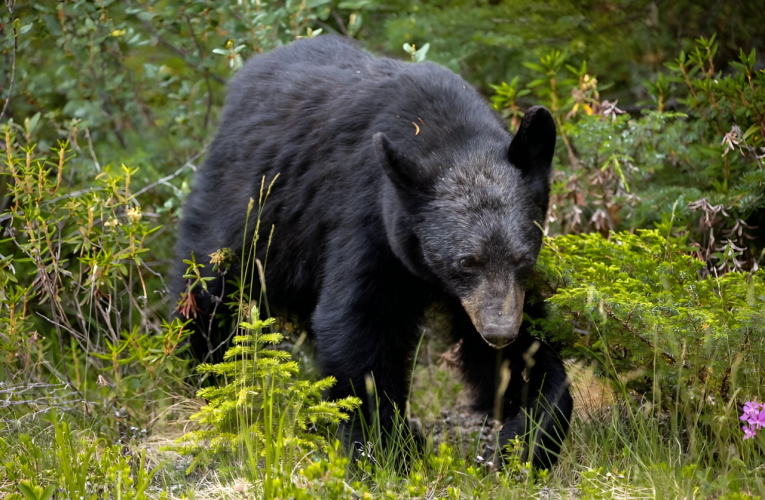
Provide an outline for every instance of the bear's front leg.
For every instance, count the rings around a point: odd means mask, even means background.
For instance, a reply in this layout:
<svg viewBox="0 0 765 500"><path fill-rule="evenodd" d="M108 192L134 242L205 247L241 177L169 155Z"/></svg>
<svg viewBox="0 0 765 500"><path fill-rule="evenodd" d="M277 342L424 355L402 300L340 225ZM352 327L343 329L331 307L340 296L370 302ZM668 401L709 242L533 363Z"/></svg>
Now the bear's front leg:
<svg viewBox="0 0 765 500"><path fill-rule="evenodd" d="M573 401L568 387L569 383L562 361L550 346L530 336L522 325L520 334L514 342L499 350L490 347L471 325L462 320L461 367L466 380L475 391L475 408L492 415L499 409L502 426L499 435L499 449L495 452L494 462L498 461L505 445L517 436L526 442L522 460L527 462L530 450L534 467L549 468L557 462L560 449L567 433L573 407ZM506 386L503 390L503 370ZM459 319L454 326L460 325Z"/></svg>
<svg viewBox="0 0 765 500"><path fill-rule="evenodd" d="M358 458L357 442L365 445L370 441L387 448L392 437L409 436L409 429L404 417L409 389L414 349L419 338L418 323L427 299L410 277L395 265L387 266L388 272L381 276L358 268L350 272L346 269L326 279L327 285L323 289L311 321L311 328L316 339L318 356L323 374L338 379L328 395L332 400L355 395L362 400L361 411L341 425L340 433L344 446Z"/></svg>
<svg viewBox="0 0 765 500"><path fill-rule="evenodd" d="M529 445L532 447L533 466L548 469L557 462L559 453L568 430L573 407L573 401L569 389L569 383L562 361L551 347L541 341L530 338L523 346L511 354L510 363L523 368L519 370L511 370L511 376L516 374L516 380L520 379L518 384L510 384L505 394L505 398L510 404L499 435L499 443L501 447L517 436L521 436L527 443L522 460L528 460Z"/></svg>

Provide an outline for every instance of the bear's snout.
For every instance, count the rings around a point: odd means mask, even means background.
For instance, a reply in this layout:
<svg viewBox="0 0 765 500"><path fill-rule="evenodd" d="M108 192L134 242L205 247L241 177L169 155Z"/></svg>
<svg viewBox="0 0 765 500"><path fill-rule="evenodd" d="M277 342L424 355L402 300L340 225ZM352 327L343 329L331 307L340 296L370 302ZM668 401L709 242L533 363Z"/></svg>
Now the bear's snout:
<svg viewBox="0 0 765 500"><path fill-rule="evenodd" d="M462 299L462 304L478 332L489 345L496 349L500 349L514 341L518 336L523 317L523 308L525 291L514 279L503 283L491 282L485 279L470 296Z"/></svg>

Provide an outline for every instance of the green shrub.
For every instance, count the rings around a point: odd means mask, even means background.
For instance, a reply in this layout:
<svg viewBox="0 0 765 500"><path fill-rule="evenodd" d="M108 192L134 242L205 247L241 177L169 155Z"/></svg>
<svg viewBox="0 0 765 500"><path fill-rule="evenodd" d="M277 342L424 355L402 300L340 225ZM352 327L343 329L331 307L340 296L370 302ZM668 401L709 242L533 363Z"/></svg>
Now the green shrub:
<svg viewBox="0 0 765 500"><path fill-rule="evenodd" d="M718 276L704 277L701 272L706 265L687 251L684 239L671 237L672 222L668 221L655 230L640 230L635 233L611 233L609 240L597 233L548 238L538 263L543 287L552 295L549 300L557 316L553 322L541 327L550 337L565 342L569 353L595 361L616 380L621 380L644 395L656 391L655 398L659 402L661 394L673 398L682 390L684 398L716 394L727 400L740 390L743 396L762 397L765 375L761 362L765 353L765 276L762 271L751 273L733 272Z"/></svg>
<svg viewBox="0 0 765 500"><path fill-rule="evenodd" d="M713 38L697 40L696 47L687 56L684 52L655 83L646 81L658 109L645 108L630 115L619 109L616 103L601 99L599 78L588 73L587 62L572 66L569 55L554 50L543 54L536 63L526 63L536 76L524 88L517 79L498 87L492 103L513 123L518 121L519 97L530 91L536 101L546 104L555 115L561 139L556 157L551 204L546 227L550 235L598 231L606 237L610 231L649 229L672 214L675 226L689 232L689 244L695 246L699 257L707 263L708 271L750 270L758 268L765 241L754 231L765 218L765 169L763 163L765 140L765 117L760 103L765 102L765 72L753 70L757 52L740 53L740 62L732 62L735 73L723 75L711 62L718 46ZM675 111L668 111L667 102L674 101Z"/></svg>
<svg viewBox="0 0 765 500"><path fill-rule="evenodd" d="M31 137L38 115L23 126L12 124L4 128L5 150L2 167L13 202L3 217L9 236L0 242L0 285L2 289L0 296L0 382L21 386L38 383L67 384L72 402L104 398L105 410L111 405L128 410L138 424L150 419L151 411L158 411L169 401L155 397L167 388L183 388L188 361L178 356L186 347L185 340L189 333L178 320L166 323L154 311L150 297L162 283L161 275L145 261L149 251L147 244L161 227L147 220L131 191L131 182L136 170L123 166L118 169L108 168L99 175L91 188L66 193L62 181L69 171L72 151L65 140L50 155L37 151ZM33 391L21 391L17 397L19 402L46 397Z"/></svg>

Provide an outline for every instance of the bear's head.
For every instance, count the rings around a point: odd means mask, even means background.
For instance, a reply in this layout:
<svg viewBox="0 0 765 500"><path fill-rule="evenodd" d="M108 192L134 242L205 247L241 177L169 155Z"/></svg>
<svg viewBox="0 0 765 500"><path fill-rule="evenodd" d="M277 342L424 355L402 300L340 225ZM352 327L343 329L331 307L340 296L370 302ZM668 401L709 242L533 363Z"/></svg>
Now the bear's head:
<svg viewBox="0 0 765 500"><path fill-rule="evenodd" d="M543 241L543 227L548 206L551 167L556 137L555 122L547 108L539 106L528 109L515 136L490 130L457 140L448 138L425 154L408 154L382 133L375 134L373 140L376 156L390 181L383 202L387 238L394 252L413 273L434 282L447 293L458 298L478 331L490 346L501 348L517 339L522 320L526 280L535 263Z"/></svg>

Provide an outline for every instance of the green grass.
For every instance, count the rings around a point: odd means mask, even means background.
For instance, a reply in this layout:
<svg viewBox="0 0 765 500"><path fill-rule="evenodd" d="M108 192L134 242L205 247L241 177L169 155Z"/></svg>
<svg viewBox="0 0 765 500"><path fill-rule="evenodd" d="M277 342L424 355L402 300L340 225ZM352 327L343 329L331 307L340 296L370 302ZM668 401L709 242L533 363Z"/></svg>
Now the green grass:
<svg viewBox="0 0 765 500"><path fill-rule="evenodd" d="M738 411L732 403L706 401L694 407L700 410L695 416L687 412L689 404L663 409L629 395L614 393L608 384L596 380L590 371L578 365L569 366L574 382L576 413L558 465L550 473L531 470L515 458L499 473L474 462L478 430L465 427L433 446L433 423L464 408L465 396L457 379L447 370L421 359L415 374L410 412L426 427L427 447L425 455L411 460L408 473L394 469L395 461L378 455L379 466L349 463L334 446L297 456L289 463L282 461L276 473L282 481L310 498L765 498L764 436L744 442L737 424ZM113 414L97 410L87 414L80 405L55 414L58 424L51 426L51 413L28 418L30 408L4 409L1 435L0 495L9 499L31 498L20 493L26 487L56 485L55 498L69 498L85 484L93 498L122 498L262 498L264 489L263 460L245 447L233 453L219 453L186 475L192 458L162 449L190 428L188 418L202 403L179 396L180 405L163 414L147 433L132 429Z"/></svg>

